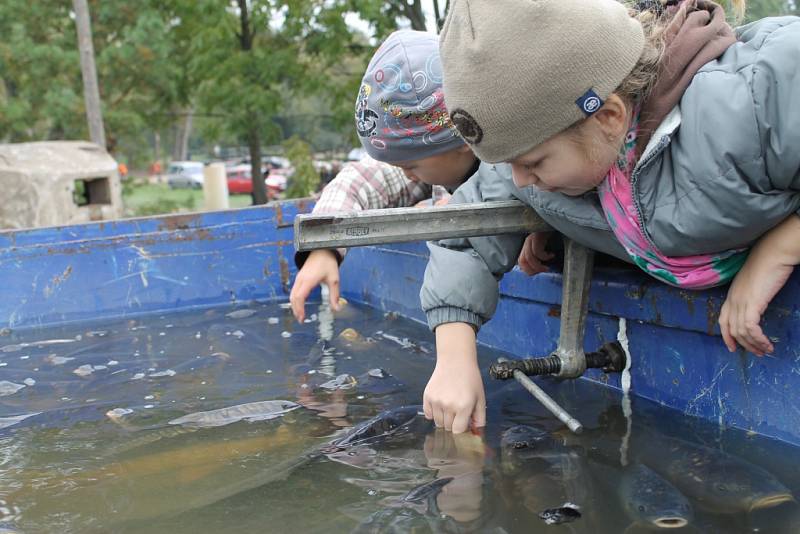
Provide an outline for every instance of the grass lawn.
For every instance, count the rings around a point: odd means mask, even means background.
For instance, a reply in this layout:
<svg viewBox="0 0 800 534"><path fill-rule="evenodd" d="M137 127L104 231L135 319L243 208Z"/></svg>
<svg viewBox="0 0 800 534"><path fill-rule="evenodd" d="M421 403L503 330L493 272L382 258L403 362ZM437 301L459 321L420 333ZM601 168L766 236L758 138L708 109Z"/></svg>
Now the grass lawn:
<svg viewBox="0 0 800 534"><path fill-rule="evenodd" d="M123 182L123 201L126 217L132 217L165 214L178 212L201 211L204 205L202 189L171 189L165 184L156 184L136 183L132 181ZM230 208L246 207L252 204L250 195L230 195L229 200Z"/></svg>

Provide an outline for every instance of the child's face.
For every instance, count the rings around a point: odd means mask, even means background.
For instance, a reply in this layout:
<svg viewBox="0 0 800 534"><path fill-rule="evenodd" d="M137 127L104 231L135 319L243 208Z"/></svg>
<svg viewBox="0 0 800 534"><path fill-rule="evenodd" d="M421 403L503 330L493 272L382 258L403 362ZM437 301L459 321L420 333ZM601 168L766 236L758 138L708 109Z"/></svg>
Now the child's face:
<svg viewBox="0 0 800 534"><path fill-rule="evenodd" d="M463 184L467 174L476 161L476 157L466 145L440 154L417 160L394 163L392 164L400 168L411 181L426 183L430 185L440 185L453 189Z"/></svg>
<svg viewBox="0 0 800 534"><path fill-rule="evenodd" d="M617 159L621 142L610 142L594 121L586 121L576 128L562 132L515 159L511 161L513 180L517 187L533 186L541 190L561 193L572 196L579 196L599 185Z"/></svg>

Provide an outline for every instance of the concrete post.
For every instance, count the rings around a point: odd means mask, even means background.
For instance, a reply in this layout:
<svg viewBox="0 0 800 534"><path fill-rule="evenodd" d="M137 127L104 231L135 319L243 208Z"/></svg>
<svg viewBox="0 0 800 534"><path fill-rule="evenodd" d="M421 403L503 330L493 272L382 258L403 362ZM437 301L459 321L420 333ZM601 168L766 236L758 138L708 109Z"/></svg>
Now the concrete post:
<svg viewBox="0 0 800 534"><path fill-rule="evenodd" d="M213 163L204 167L204 181L203 185L204 203L205 209L209 211L218 210L229 209L229 195L225 167L223 163Z"/></svg>

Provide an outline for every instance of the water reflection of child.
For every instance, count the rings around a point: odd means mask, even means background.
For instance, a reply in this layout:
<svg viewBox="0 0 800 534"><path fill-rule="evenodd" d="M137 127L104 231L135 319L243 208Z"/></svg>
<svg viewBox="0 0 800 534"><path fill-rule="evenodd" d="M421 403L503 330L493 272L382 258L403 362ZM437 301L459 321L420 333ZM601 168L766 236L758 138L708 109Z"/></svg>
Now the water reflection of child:
<svg viewBox="0 0 800 534"><path fill-rule="evenodd" d="M632 260L650 275L681 288L702 288L733 281L719 319L725 345L734 351L737 343L759 355L774 349L759 325L762 313L800 260L800 110L791 104L800 100L800 19L793 17L768 19L731 31L720 6L708 1L644 2L648 9L631 13L616 0L472 1L453 1L440 38L448 107L459 131L483 161L512 163L514 184L526 191L528 202L541 213L556 202L581 204L596 187L605 221L575 219L579 225L603 224L611 229ZM423 292L424 308L454 317L446 335L437 328L437 353L458 349L474 353L474 330L493 315L499 272L472 248L441 243L432 249ZM448 369L447 376L434 377L455 393L435 408L464 428L463 421L483 408L476 403L475 365L471 363ZM563 229L563 233L590 246L594 245ZM508 69L509 61L524 65L525 69Z"/></svg>
<svg viewBox="0 0 800 534"><path fill-rule="evenodd" d="M346 428L351 427L352 423L347 419L347 406L346 391L337 389L330 392L326 391L319 395L315 394L314 389L308 382L307 376L301 377L296 392L296 402L301 405L307 408L318 412L320 416L330 419L331 423L336 426Z"/></svg>
<svg viewBox="0 0 800 534"><path fill-rule="evenodd" d="M437 428L426 436L424 446L428 467L437 469L437 479L452 478L442 489L436 498L437 504L442 513L446 514L461 523L473 522L481 517L484 477L483 473L486 447L482 434L466 433L454 434L441 428Z"/></svg>

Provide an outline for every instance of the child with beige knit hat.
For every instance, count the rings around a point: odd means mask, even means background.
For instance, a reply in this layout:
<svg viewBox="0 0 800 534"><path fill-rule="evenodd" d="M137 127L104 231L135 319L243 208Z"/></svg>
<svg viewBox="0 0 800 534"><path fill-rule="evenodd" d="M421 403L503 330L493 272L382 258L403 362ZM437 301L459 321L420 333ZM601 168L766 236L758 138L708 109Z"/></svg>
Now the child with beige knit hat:
<svg viewBox="0 0 800 534"><path fill-rule="evenodd" d="M759 356L774 349L759 325L762 313L800 261L800 95L800 19L793 17L768 18L734 30L727 24L722 7L707 0L646 1L631 9L614 0L453 0L440 39L446 101L456 127L481 161L511 163L514 184L526 192L528 203L543 214L553 202L584 202L590 194L631 261L655 278L680 288L701 289L733 281L719 318L725 345L733 352L738 344ZM437 354L474 350L474 332L495 310L469 296L477 282L489 283L472 250L441 242L433 247L423 289L423 307L455 318L437 329ZM478 419L484 407L476 402L473 380L460 381L453 376L473 376L474 370L467 364L450 369L450 384L435 375L429 408L452 420ZM533 268L543 258L540 238L531 244ZM558 228L572 239L593 248L592 241ZM462 294L453 295L453 286L467 286ZM734 1L736 9L743 10L743 1Z"/></svg>

